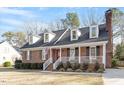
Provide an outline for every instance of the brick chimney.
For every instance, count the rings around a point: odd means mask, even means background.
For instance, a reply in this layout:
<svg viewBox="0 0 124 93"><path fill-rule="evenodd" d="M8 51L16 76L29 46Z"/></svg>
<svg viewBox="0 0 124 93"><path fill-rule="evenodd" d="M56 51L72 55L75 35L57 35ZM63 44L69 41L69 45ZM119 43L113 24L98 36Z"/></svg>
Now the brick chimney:
<svg viewBox="0 0 124 93"><path fill-rule="evenodd" d="M111 67L112 59L113 46L113 42L112 38L113 40L112 35L112 9L108 9L110 10L107 10L105 14L106 20L106 31L108 31L108 42L106 50L107 50L106 57L107 61L106 62L106 67L109 67L107 68Z"/></svg>

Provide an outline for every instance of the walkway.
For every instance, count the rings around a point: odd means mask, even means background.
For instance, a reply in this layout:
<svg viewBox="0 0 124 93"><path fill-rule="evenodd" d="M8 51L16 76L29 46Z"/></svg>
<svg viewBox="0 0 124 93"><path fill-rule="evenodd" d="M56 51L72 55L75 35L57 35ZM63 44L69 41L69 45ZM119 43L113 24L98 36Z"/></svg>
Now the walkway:
<svg viewBox="0 0 124 93"><path fill-rule="evenodd" d="M107 85L124 85L124 68L122 69L106 69L105 73L103 75L104 84Z"/></svg>

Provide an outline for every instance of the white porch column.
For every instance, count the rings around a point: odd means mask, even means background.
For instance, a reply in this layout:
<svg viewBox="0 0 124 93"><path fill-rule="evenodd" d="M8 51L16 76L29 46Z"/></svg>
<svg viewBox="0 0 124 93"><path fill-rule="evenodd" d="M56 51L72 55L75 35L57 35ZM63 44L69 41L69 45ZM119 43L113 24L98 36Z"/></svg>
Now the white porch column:
<svg viewBox="0 0 124 93"><path fill-rule="evenodd" d="M104 65L105 68L106 66L106 44L103 44L103 56L102 61Z"/></svg>
<svg viewBox="0 0 124 93"><path fill-rule="evenodd" d="M80 50L80 46L78 47L79 49L78 48L79 52L79 63L81 63L81 57L80 52L81 54Z"/></svg>
<svg viewBox="0 0 124 93"><path fill-rule="evenodd" d="M60 49L60 62L61 60L61 47Z"/></svg>

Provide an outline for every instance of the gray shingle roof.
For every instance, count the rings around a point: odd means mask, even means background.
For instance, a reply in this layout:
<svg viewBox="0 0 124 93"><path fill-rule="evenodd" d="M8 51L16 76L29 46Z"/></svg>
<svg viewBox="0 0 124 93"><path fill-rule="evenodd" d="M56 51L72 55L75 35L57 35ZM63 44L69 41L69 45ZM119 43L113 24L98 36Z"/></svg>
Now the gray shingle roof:
<svg viewBox="0 0 124 93"><path fill-rule="evenodd" d="M52 39L52 41L48 43L44 43L43 40L43 32L41 35L41 39L36 42L36 43L29 45L29 43L27 43L21 48L26 48L41 47L51 46L64 45L70 44L81 43L95 42L102 41L107 41L108 39L108 32L106 30L106 25L104 24L100 25L99 26L99 37L97 38L89 38L89 27L79 28L80 33L81 31L81 36L77 39L79 40L75 40L71 41L70 38L70 30L66 31L66 32L62 38L56 43L55 43L64 32L66 29L57 31L53 31L53 34L54 32L56 36Z"/></svg>

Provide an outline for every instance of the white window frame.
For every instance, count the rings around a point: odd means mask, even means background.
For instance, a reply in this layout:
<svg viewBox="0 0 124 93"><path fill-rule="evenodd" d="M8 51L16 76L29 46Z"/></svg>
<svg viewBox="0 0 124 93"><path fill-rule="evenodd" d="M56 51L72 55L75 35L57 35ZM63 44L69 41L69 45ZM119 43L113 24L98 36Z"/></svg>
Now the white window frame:
<svg viewBox="0 0 124 93"><path fill-rule="evenodd" d="M27 60L30 60L30 51L28 49L27 53L26 57L27 55Z"/></svg>
<svg viewBox="0 0 124 93"><path fill-rule="evenodd" d="M96 26L90 26L90 38L98 38L99 32L99 30L98 25L94 25ZM96 36L92 36L92 28L93 28L96 27Z"/></svg>
<svg viewBox="0 0 124 93"><path fill-rule="evenodd" d="M44 33L44 42L49 42L49 33ZM48 40L46 40L46 34L48 34Z"/></svg>
<svg viewBox="0 0 124 93"><path fill-rule="evenodd" d="M70 48L70 60L74 60L75 59L75 48ZM74 55L73 53L74 56L71 56L72 49L73 51L74 49Z"/></svg>
<svg viewBox="0 0 124 93"><path fill-rule="evenodd" d="M47 52L45 47L43 50L42 48L42 60L46 60L46 56L48 51Z"/></svg>
<svg viewBox="0 0 124 93"><path fill-rule="evenodd" d="M71 40L77 40L78 38L77 30L71 30ZM73 38L73 31L77 32L76 33L76 38Z"/></svg>
<svg viewBox="0 0 124 93"><path fill-rule="evenodd" d="M90 51L90 61L91 63L93 59L96 59L96 46L91 46L90 49L89 53ZM91 56L91 48L95 48L95 56Z"/></svg>

